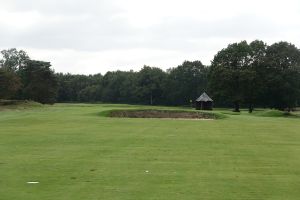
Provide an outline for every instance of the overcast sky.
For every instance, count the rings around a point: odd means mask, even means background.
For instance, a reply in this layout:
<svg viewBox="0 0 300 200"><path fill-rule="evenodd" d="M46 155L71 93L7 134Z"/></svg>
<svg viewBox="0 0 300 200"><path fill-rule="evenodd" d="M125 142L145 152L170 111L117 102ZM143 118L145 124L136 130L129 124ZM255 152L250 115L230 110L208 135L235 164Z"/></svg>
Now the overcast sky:
<svg viewBox="0 0 300 200"><path fill-rule="evenodd" d="M85 74L103 73L114 70L139 70L144 64L165 69L179 65L185 60L199 60L208 65L213 58L214 54L231 43L243 40L251 41L259 38L269 44L282 40L290 42L300 48L300 0L294 0L195 0L0 0L0 50L14 47L27 51L31 59L37 59L51 62L56 72L65 72Z"/></svg>

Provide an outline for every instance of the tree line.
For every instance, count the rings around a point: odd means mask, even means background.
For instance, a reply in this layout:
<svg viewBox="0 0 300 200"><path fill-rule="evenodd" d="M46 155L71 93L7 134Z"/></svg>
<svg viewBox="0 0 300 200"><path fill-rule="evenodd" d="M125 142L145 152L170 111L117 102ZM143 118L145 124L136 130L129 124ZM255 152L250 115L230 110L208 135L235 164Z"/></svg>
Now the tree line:
<svg viewBox="0 0 300 200"><path fill-rule="evenodd" d="M235 111L239 111L241 106L247 106L250 113L256 107L265 107L290 110L297 106L300 101L300 50L293 44L286 42L278 42L269 46L262 41L257 40L250 43L243 41L236 43L230 44L215 55L210 66L205 66L199 61L184 61L181 65L164 71L160 68L145 66L139 71L115 71L104 74L86 75L79 75L56 73L52 70L49 62L31 60L26 52L13 49L1 51L3 58L0 62L0 99L30 99L43 103L66 102L99 102L162 105L189 105L205 90L214 100L216 106L228 107L232 106Z"/></svg>

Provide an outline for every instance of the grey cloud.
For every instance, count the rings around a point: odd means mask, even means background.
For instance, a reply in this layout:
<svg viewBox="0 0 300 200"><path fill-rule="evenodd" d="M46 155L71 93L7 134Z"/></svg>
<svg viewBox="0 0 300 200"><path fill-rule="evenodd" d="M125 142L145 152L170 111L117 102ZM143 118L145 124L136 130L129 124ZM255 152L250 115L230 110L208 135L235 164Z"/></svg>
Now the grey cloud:
<svg viewBox="0 0 300 200"><path fill-rule="evenodd" d="M25 29L18 29L19 24L0 24L0 47L22 47L34 49L43 49L54 51L64 49L71 49L75 51L96 52L102 52L115 50L142 49L183 52L183 55L193 54L195 52L216 51L228 42L235 42L244 39L260 39L270 41L273 39L291 40L290 42L300 45L299 41L292 37L290 33L294 35L300 34L300 23L298 19L288 19L278 22L271 18L277 14L270 10L266 10L270 15L264 15L258 14L253 11L246 13L237 13L230 18L206 19L198 19L183 15L164 17L160 18L158 23L143 27L135 26L125 17L122 17L123 11L117 4L122 0L62 0L58 1L52 0L16 0L4 1L0 0L0 7L4 7L9 12L18 13L35 12L42 18L36 19L36 23ZM155 10L152 16L156 15ZM295 15L300 16L296 12Z"/></svg>
<svg viewBox="0 0 300 200"><path fill-rule="evenodd" d="M36 10L48 14L62 14L69 15L67 14L90 13L103 13L110 14L113 12L117 12L120 10L110 2L112 1L106 0L58 0L60 1L52 0L25 0L27 1L21 0L11 0L8 2L6 1L10 9L16 11L29 11Z"/></svg>
<svg viewBox="0 0 300 200"><path fill-rule="evenodd" d="M191 42L196 39L208 38L245 37L252 37L259 38L273 36L274 32L278 33L282 30L282 26L277 26L267 21L252 18L249 16L239 16L235 18L222 21L206 22L202 22L186 19L172 19L164 21L159 25L143 29L131 27L126 21L118 19L111 19L105 16L90 16L81 18L76 15L73 21L71 16L67 21L47 22L42 22L29 30L18 33L12 33L8 32L7 35L0 38L0 42L3 44L9 43L18 46L28 46L34 48L66 48L91 51L100 51L117 48L140 48L145 47L152 48L175 49L173 48L193 49ZM5 40L12 34L14 34L14 40ZM45 18L51 18L51 14Z"/></svg>
<svg viewBox="0 0 300 200"><path fill-rule="evenodd" d="M283 24L277 24L270 20L257 16L249 14L239 15L229 19L210 21L198 21L194 19L172 17L161 19L160 24L144 28L137 28L130 25L126 19L115 18L120 10L112 1L104 0L99 1L93 0L86 1L82 0L73 1L69 0L63 0L59 1L47 0L40 1L36 0L29 1L19 0L12 0L9 6L16 11L36 11L40 13L43 18L48 19L39 23L27 30L16 33L8 30L1 31L0 36L0 42L5 46L27 46L33 48L42 48L59 49L66 48L78 50L93 51L103 51L112 49L137 48L148 48L171 49L194 50L193 41L216 38L265 38L274 36L274 33L280 35L282 31L289 29ZM50 21L55 18L62 19L57 21Z"/></svg>

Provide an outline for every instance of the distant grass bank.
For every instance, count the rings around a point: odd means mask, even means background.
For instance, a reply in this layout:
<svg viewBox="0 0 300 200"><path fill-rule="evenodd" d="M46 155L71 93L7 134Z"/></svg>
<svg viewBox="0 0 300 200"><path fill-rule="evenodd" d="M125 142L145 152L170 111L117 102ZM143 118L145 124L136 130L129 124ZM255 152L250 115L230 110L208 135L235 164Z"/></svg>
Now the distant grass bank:
<svg viewBox="0 0 300 200"><path fill-rule="evenodd" d="M11 110L22 110L26 109L39 108L43 107L43 105L37 102L25 100L0 100L0 111Z"/></svg>

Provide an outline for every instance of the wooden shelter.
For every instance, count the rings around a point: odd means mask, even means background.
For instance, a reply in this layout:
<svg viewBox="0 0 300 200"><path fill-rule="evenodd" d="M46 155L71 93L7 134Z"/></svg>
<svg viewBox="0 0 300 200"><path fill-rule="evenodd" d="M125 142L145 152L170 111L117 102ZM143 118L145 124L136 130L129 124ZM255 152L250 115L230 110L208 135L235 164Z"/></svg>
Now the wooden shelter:
<svg viewBox="0 0 300 200"><path fill-rule="evenodd" d="M195 104L196 110L212 110L213 106L213 100L204 92L198 99L197 97Z"/></svg>

